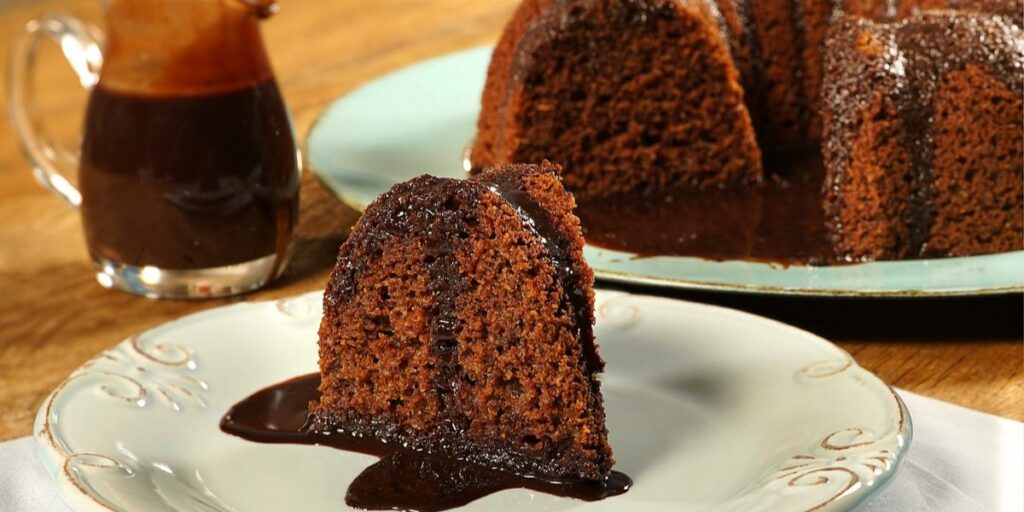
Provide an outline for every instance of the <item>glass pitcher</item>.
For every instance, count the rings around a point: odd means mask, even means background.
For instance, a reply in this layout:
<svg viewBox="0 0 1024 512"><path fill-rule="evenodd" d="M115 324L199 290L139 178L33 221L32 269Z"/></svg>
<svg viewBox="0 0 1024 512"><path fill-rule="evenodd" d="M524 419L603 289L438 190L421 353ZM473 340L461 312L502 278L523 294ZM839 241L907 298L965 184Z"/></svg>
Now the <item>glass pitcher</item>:
<svg viewBox="0 0 1024 512"><path fill-rule="evenodd" d="M257 20L274 13L274 2L251 0L108 0L104 2L106 33L68 16L50 16L27 24L27 35L13 49L8 88L15 131L39 181L80 211L89 251L102 285L154 298L192 298L226 296L259 288L279 275L286 265L297 220L300 163L291 126L263 44ZM79 151L60 151L38 135L32 113L31 80L35 49L44 36L57 41L83 86L91 89Z"/></svg>

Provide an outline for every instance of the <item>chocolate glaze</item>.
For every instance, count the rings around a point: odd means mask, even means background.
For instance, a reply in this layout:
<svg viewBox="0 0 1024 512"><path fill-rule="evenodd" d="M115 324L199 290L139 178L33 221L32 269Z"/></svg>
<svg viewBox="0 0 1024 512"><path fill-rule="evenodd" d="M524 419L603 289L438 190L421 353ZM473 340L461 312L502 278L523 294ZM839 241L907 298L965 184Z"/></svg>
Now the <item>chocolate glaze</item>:
<svg viewBox="0 0 1024 512"><path fill-rule="evenodd" d="M453 422L457 428L462 428L466 422L464 416L455 402L456 396L455 390L463 373L459 360L459 348L458 338L461 327L457 313L456 298L466 286L466 279L461 275L455 253L464 240L458 233L466 233L468 228L464 214L456 208L467 199L453 199L450 195L448 200L436 208L429 224L421 231L424 235L423 245L426 255L427 273L435 302L430 311L431 341L431 353L437 357L437 372L432 385L437 398L439 411Z"/></svg>
<svg viewBox="0 0 1024 512"><path fill-rule="evenodd" d="M723 27L721 31L722 35L727 37L729 49L740 76L740 82L745 91L753 89L754 79L751 46L751 37L748 31L749 23L746 2L742 0L725 0L712 4L722 21ZM753 96L745 99L755 127L758 126L756 116L756 110L753 106Z"/></svg>
<svg viewBox="0 0 1024 512"><path fill-rule="evenodd" d="M410 450L399 443L385 443L372 436L356 436L341 430L318 430L308 411L308 404L318 399L319 373L314 373L285 381L259 391L236 404L225 414L220 423L221 431L252 441L263 443L318 445L382 457L379 461L365 469L349 486L345 500L349 506L375 510L393 509L423 511L438 511L461 506L481 497L506 489L521 488L588 501L595 501L626 492L632 484L631 478L615 471L603 482L575 480L563 481L547 481L522 476L455 459L442 453Z"/></svg>
<svg viewBox="0 0 1024 512"><path fill-rule="evenodd" d="M795 64L791 69L791 86L795 91L797 111L797 121L799 126L801 140L806 140L807 136L806 132L810 123L810 113L803 77L806 72L806 62L803 58L806 44L807 28L805 21L805 10L801 0L790 0L790 23L794 30L794 36L793 40L795 60Z"/></svg>
<svg viewBox="0 0 1024 512"><path fill-rule="evenodd" d="M816 153L808 151L781 156L777 162L766 162L770 177L760 187L736 187L709 190L671 189L653 194L633 194L580 201L576 213L580 217L587 243L605 248L634 253L639 257L668 256L690 256L716 260L750 260L776 262L783 264L826 264L837 263L826 231L819 191L824 175L821 159Z"/></svg>
<svg viewBox="0 0 1024 512"><path fill-rule="evenodd" d="M824 150L829 161L830 172L824 185L830 200L825 214L837 240L844 235L840 214L847 171L853 160L853 147L862 125L861 117L877 96L881 95L896 108L905 135L901 143L909 155L907 178L913 191L905 218L900 220L909 230L909 239L901 242L910 257L931 256L927 243L934 214L931 208L933 178L932 167L934 144L931 133L935 96L947 73L961 70L970 65L979 66L1019 95L1024 91L1020 70L1023 54L1021 29L1010 18L980 14L959 14L953 11L931 11L894 23L885 24L854 17L843 18L836 26L826 56L835 70L841 70L825 88L825 107L832 117L831 134L826 140Z"/></svg>
<svg viewBox="0 0 1024 512"><path fill-rule="evenodd" d="M760 40L757 36L757 30L751 4L754 0L737 0L737 6L744 28L746 40L749 46L751 74L751 83L745 85L745 99L756 131L760 132L764 127L765 122L763 113L764 109L764 88L760 86L764 79L764 64L762 58L762 51Z"/></svg>

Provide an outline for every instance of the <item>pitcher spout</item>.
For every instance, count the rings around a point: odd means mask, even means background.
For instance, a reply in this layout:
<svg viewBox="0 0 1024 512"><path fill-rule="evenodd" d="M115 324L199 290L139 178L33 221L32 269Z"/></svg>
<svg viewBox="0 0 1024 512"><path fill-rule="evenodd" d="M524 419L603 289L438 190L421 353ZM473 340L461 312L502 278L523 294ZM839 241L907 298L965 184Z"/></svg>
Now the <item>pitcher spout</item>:
<svg viewBox="0 0 1024 512"><path fill-rule="evenodd" d="M242 4L255 16L260 19L268 18L278 12L280 7L275 0L237 0Z"/></svg>

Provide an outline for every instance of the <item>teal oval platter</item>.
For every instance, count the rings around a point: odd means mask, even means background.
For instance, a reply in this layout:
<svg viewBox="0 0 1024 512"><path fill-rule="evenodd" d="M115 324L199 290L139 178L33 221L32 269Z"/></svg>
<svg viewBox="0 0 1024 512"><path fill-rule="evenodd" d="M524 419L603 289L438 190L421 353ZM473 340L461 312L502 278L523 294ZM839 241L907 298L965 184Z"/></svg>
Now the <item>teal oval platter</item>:
<svg viewBox="0 0 1024 512"><path fill-rule="evenodd" d="M424 174L460 178L465 177L463 162L465 150L475 134L479 105L492 47L479 47L427 60L387 74L355 90L329 105L311 128L304 145L308 165L325 186L346 203L360 210L396 183ZM1024 293L1024 251L956 258L872 262L833 266L784 265L749 261L714 261L691 257L644 257L587 245L584 254L600 281L694 289L785 295L891 297L922 297Z"/></svg>

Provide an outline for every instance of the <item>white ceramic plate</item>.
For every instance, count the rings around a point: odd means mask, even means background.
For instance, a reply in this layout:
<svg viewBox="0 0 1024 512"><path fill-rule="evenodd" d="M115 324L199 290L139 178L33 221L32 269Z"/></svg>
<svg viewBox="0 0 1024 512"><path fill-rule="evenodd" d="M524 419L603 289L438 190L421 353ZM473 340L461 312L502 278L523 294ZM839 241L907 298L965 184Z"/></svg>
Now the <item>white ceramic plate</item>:
<svg viewBox="0 0 1024 512"><path fill-rule="evenodd" d="M811 334L777 322L733 310L666 299L600 291L597 334L608 369L602 377L609 429L618 469L632 476L636 486L624 495L591 504L524 490L504 490L466 506L467 511L666 511L849 510L885 485L900 465L911 436L910 416L892 390L835 346ZM41 409L34 428L41 454L67 502L77 510L343 511L346 487L374 458L322 447L256 444L221 433L218 419L231 405L263 387L316 370L316 331L320 315L320 294L310 294L277 302L241 304L192 315L131 338L90 361L56 389Z"/></svg>
<svg viewBox="0 0 1024 512"><path fill-rule="evenodd" d="M310 168L339 198L360 209L396 183L424 173L453 177L465 177L461 160L467 144L473 139L490 50L487 46L419 63L377 79L330 105L308 134L305 148ZM830 267L788 266L742 261L713 261L690 257L635 258L633 254L587 246L584 254L599 278L612 281L690 288L764 293L839 296L926 296L994 294L1024 291L1024 251L974 257L871 263Z"/></svg>

